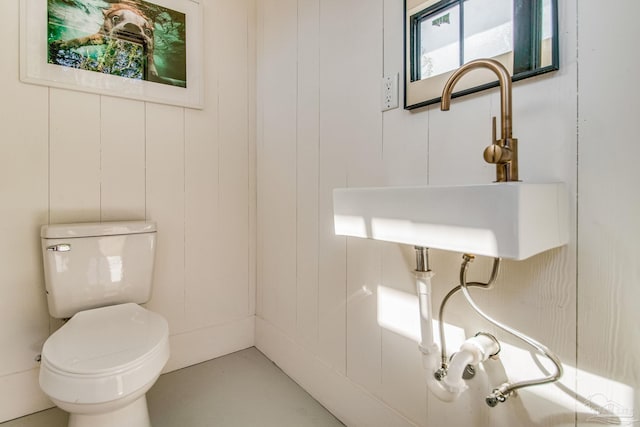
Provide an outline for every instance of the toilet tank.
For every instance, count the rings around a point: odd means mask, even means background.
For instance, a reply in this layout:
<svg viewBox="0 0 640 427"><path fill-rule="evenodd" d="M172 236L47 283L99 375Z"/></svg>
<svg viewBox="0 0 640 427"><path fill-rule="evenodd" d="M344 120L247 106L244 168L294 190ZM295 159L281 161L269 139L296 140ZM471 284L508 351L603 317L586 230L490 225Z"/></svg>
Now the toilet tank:
<svg viewBox="0 0 640 427"><path fill-rule="evenodd" d="M104 306L130 302L141 304L148 301L151 295L156 237L156 226L154 222L137 221L119 222L87 223L47 225L41 227L41 236L46 292L50 316L58 318L69 318L79 311Z"/></svg>

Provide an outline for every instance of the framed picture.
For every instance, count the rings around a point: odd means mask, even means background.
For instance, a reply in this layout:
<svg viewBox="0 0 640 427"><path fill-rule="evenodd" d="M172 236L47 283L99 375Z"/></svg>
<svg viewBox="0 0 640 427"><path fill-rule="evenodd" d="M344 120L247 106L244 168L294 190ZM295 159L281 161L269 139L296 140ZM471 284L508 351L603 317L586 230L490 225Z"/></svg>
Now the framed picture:
<svg viewBox="0 0 640 427"><path fill-rule="evenodd" d="M20 77L23 82L194 108L204 108L202 43L203 21L202 6L198 0L20 0Z"/></svg>

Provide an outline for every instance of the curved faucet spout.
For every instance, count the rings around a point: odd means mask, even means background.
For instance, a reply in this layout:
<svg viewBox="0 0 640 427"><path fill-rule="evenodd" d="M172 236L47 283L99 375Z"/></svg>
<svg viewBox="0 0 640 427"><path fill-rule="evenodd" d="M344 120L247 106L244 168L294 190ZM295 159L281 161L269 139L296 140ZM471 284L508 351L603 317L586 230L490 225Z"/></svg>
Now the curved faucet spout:
<svg viewBox="0 0 640 427"><path fill-rule="evenodd" d="M512 89L511 78L506 68L498 61L491 59L478 59L469 62L458 69L450 76L443 89L441 103L441 111L447 111L450 109L451 97L455 86L462 77L472 70L480 68L485 68L491 70L497 75L501 91L501 139L511 138L512 134L512 114L511 99Z"/></svg>
<svg viewBox="0 0 640 427"><path fill-rule="evenodd" d="M518 181L517 140L512 137L512 127L513 123L512 110L512 85L509 71L499 62L492 59L477 59L464 64L451 75L444 86L441 99L441 111L449 111L454 87L463 76L474 69L485 68L495 73L499 80L501 99L501 138L496 140L495 117L493 123L493 133L492 144L485 149L484 157L487 162L496 164L496 181Z"/></svg>

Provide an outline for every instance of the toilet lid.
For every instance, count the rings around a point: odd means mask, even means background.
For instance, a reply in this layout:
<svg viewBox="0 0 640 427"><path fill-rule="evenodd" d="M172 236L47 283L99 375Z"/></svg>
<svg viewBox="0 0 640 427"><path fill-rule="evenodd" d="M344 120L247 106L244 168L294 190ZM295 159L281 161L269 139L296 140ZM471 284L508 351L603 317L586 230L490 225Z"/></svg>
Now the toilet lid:
<svg viewBox="0 0 640 427"><path fill-rule="evenodd" d="M165 343L168 335L168 326L166 320L161 316L133 303L127 303L79 312L45 342L43 349L42 356L52 367L65 372L77 374L111 374L118 371L125 370L149 357Z"/></svg>

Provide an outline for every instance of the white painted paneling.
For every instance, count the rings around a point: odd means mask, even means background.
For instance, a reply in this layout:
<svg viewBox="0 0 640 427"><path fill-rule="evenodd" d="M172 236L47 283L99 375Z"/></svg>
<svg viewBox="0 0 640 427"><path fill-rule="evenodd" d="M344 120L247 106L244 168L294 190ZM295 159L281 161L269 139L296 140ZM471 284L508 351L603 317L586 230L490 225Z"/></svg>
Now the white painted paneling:
<svg viewBox="0 0 640 427"><path fill-rule="evenodd" d="M427 426L428 419L426 406L427 396L427 389L425 385L425 376L420 374L423 370L421 354L416 342L383 328L381 334L383 350L381 360L382 368L381 372L382 390L382 400L391 407L395 409L406 417L417 426Z"/></svg>
<svg viewBox="0 0 640 427"><path fill-rule="evenodd" d="M383 175L382 158L382 115L379 104L379 91L371 89L379 87L382 76L382 50L366 48L372 45L378 46L382 45L382 1L351 1L340 5L339 9L342 19L333 21L331 36L341 40L341 44L333 46L330 53L335 71L341 77L329 83L339 94L327 101L341 118L336 124L336 130L340 132L339 142L345 144L347 182L349 186L381 185ZM377 322L377 288L380 283L381 246L375 242L347 238L346 263L347 278L346 299L346 374L349 379L363 386L375 395L381 395L381 332ZM334 164L321 162L321 170L331 169ZM360 22L359 31L353 31L352 22ZM323 84L320 91L325 92L329 88Z"/></svg>
<svg viewBox="0 0 640 427"><path fill-rule="evenodd" d="M3 207L5 249L0 251L4 263L0 275L0 344L0 422L52 405L38 390L36 356L49 333L49 317L47 313L40 254L39 225L49 222L91 221L145 218L159 223L154 292L148 307L163 314L170 321L172 356L170 370L252 345L255 298L255 179L256 1L215 0L203 5L206 106L200 111L23 84L18 80L18 10L19 0L0 2L0 11L7 19L0 32L6 44L0 66L0 121L4 137L0 142ZM52 330L62 322L52 322Z"/></svg>
<svg viewBox="0 0 640 427"><path fill-rule="evenodd" d="M401 107L383 113L382 134L383 148L382 146L384 175L382 185L418 185L427 183L429 114L427 109L415 110L409 113ZM404 2L400 0L384 0L383 23L384 76L399 74L399 106L404 105L403 77L404 69L403 63L404 59L403 49L398 47L403 45L404 27Z"/></svg>
<svg viewBox="0 0 640 427"><path fill-rule="evenodd" d="M417 339L419 316L414 277L411 270L415 267L414 249L406 245L384 244L382 248L381 265L381 287L378 291L377 314L381 332L381 366L382 400L419 426L427 426L427 391ZM409 112L400 108L383 113L383 166L384 172L383 185L425 185L428 179L429 113L427 109ZM404 31L404 3L400 0L384 0L383 30L384 75L399 74L400 99L398 104L403 105L403 65L404 57L402 48Z"/></svg>
<svg viewBox="0 0 640 427"><path fill-rule="evenodd" d="M139 220L145 218L145 106L143 102L107 97L101 97L101 118L100 122L101 132L100 142L101 152L100 163L101 181L100 191L101 203L101 217L102 221L125 220Z"/></svg>
<svg viewBox="0 0 640 427"><path fill-rule="evenodd" d="M382 288L378 290L378 323L382 329L382 364L381 369L382 387L382 400L403 414L417 425L427 426L427 390L422 365L422 359L417 342L420 336L419 325L419 313L414 274L410 271L415 267L414 249L408 246L385 243L382 250Z"/></svg>
<svg viewBox="0 0 640 427"><path fill-rule="evenodd" d="M602 17L602 4L594 1L581 1L578 8L579 36L579 162L578 275L579 281L578 390L581 395L612 412L610 419L619 419L622 425L637 423L640 418L640 337L637 302L640 298L640 273L638 237L640 233L640 199L638 195L640 147L636 138L639 132L640 89L636 75L640 62L635 43L640 33L635 17L640 13L640 3L628 0L615 3L616 22L604 31L599 27ZM585 413L579 417L580 425L586 425L590 420L607 421L606 413L592 404L581 408Z"/></svg>
<svg viewBox="0 0 640 427"><path fill-rule="evenodd" d="M217 95L213 99L209 96L216 93L217 85L209 85L206 109L201 111L188 111L185 116L185 306L189 325L206 325L218 318L219 308L227 303L227 296L221 292L224 288L218 279L221 261L220 256L219 173L219 148L217 106Z"/></svg>
<svg viewBox="0 0 640 427"><path fill-rule="evenodd" d="M111 219L128 214L159 221L156 287L150 306L170 319L176 367L252 343L251 319L252 304L252 271L258 274L261 314L258 343L270 356L342 418L354 425L570 426L611 420L597 415L596 403L612 409L619 422L628 424L640 417L636 316L632 302L638 299L638 253L631 241L638 233L640 208L633 188L636 182L638 88L633 72L640 65L630 46L638 35L633 19L637 3L627 0L618 6L624 13L602 31L601 1L560 2L561 71L514 85L514 135L521 140L521 177L529 181L565 180L570 188L574 229L571 245L520 263L507 263L494 290L478 293L478 302L499 319L533 335L557 351L565 364L563 386L534 387L492 410L482 402L487 389L505 379L521 379L540 373L523 345L500 334L505 346L501 362L494 362L474 381L468 394L455 404L441 404L424 390L418 352L411 340L379 324L379 289L363 298L349 298L376 283L411 295L412 250L344 239L333 234L331 190L350 185L492 182L495 168L482 162L481 151L489 143L491 117L499 111L497 90L454 100L450 112L441 112L436 106L411 113L400 109L379 113L379 78L402 70L401 1L324 0L217 1L206 3L207 108L199 112L24 85L17 81L17 0L0 4L8 23L0 30L12 61L2 62L0 118L9 141L0 142L1 158L12 160L2 168L6 237L17 242L6 257L0 284L3 301L11 301L0 335L13 343L0 349L2 373L0 378L2 401L0 421L42 407L42 396L10 391L35 389L32 356L47 333L37 233L39 223ZM435 301L456 283L460 255L440 252L433 256ZM459 299L451 303L448 321L470 333L486 327ZM116 122L127 121L132 145L118 138ZM477 260L473 275L486 276L489 260ZM577 76L576 24L580 29L580 82ZM580 156L576 157L576 116L579 127ZM257 173L258 211L252 207ZM144 164L140 163L140 137L144 138ZM209 344L193 351L201 339ZM579 211L576 175L580 178ZM261 145L254 161L255 140ZM230 320L228 328L215 325Z"/></svg>
<svg viewBox="0 0 640 427"><path fill-rule="evenodd" d="M382 185L399 186L426 185L428 177L428 128L429 116L425 111L413 112L408 114L403 110L390 110L383 115L383 167L384 175Z"/></svg>
<svg viewBox="0 0 640 427"><path fill-rule="evenodd" d="M329 142L325 142L324 136L321 141L320 155L321 163L333 165L327 170L320 170L319 185L319 253L318 257L319 269L318 317L319 357L332 366L340 373L345 373L346 365L346 238L333 235L332 198L332 188L346 186L346 173L344 161L340 148ZM329 132L320 131L322 135ZM323 124L321 118L321 129Z"/></svg>
<svg viewBox="0 0 640 427"><path fill-rule="evenodd" d="M247 40L246 53L248 68L247 78L248 128L248 212L249 217L248 232L249 236L248 249L248 280L247 311L252 315L256 315L257 305L257 292L258 247L257 240L258 231L257 218L257 99L257 58L258 34L257 23L258 19L257 6L257 0L247 0Z"/></svg>
<svg viewBox="0 0 640 427"><path fill-rule="evenodd" d="M305 332L290 335L265 315L261 321L266 329L258 328L258 345L270 350L279 343L273 332L282 333L331 368L338 375L343 375L418 425L519 425L570 425L575 414L570 396L575 386L575 343L576 317L575 235L571 245L521 263L505 263L504 272L494 289L478 296L479 303L499 319L523 330L556 350L565 363L565 392L557 386L539 387L540 393L526 391L493 411L483 402L487 392L507 379L516 380L544 375L532 360L527 348L486 324L458 297L448 306L447 321L461 332L460 337L450 339L449 354L456 350L465 336L484 329L494 332L506 343L504 362L495 362L479 373L466 395L453 405L440 402L427 392L416 341L380 321L382 289L411 297L415 292L411 271L414 267L413 249L338 238L333 233L331 194L333 188L349 186L487 183L495 180L495 166L484 163L481 153L491 141L491 117L500 113L498 89L454 100L450 112L441 112L437 105L410 113L400 109L379 113L379 77L402 72L402 1L362 2L355 0L347 2L319 2L318 59L319 126L317 231L318 295L318 348ZM561 5L562 71L514 85L515 134L525 145L520 174L528 181L565 181L570 188L571 220L575 224L576 84L575 16L575 2ZM269 112L279 104L266 95L275 84L280 91L298 87L296 151L304 147L306 135L314 135L315 101L307 103L315 81L303 86L316 57L304 47L314 34L313 26L298 27L297 82L272 79L270 72L280 58L260 55L258 65L258 129L289 126L286 119ZM315 223L315 206L304 203L313 197L299 190L313 185L313 151L297 152L297 179L298 233ZM434 301L436 308L446 292L457 284L460 254L434 251L432 268L436 270ZM294 153L273 150L266 144L261 144L257 159L260 176L258 195L261 204L274 188L269 164L274 158L287 159ZM274 294L259 265L258 294L272 306L285 311L291 302ZM298 8L298 22L315 22L309 15L308 2L301 0L295 5L280 1L281 13L288 15ZM303 368L276 350L269 355L293 374ZM473 268L473 278L485 279L490 270L491 260L478 259ZM313 301L298 298L296 309L311 318ZM259 211L259 234L277 224ZM265 33L277 32L273 20L259 18L258 25ZM298 236L297 245L313 244L314 233ZM309 379L308 389L321 393L322 380ZM405 326L416 333L418 313ZM305 289L306 281L298 274L298 289ZM299 266L313 266L314 260L306 259ZM261 245L259 250L262 255L270 248ZM473 206L461 206L473 215ZM386 425L381 420L370 425Z"/></svg>
<svg viewBox="0 0 640 427"><path fill-rule="evenodd" d="M347 82L351 77L347 64L337 61L335 56L336 52L343 51L339 58L344 58L346 54L343 50L346 19L342 13L344 2L333 0L321 2L319 10L319 39L320 121L319 180L319 296L318 300L319 320L319 357L342 374L346 373L346 238L334 236L333 229L333 213L332 192L334 188L347 186L348 140L343 131L349 127L349 117L340 107L349 95ZM337 22L343 22L341 31L336 29Z"/></svg>
<svg viewBox="0 0 640 427"><path fill-rule="evenodd" d="M258 202L258 214L261 218L260 243L261 250L259 254L262 282L264 287L261 300L261 314L280 328L294 335L296 328L296 196L297 192L296 179L297 87L296 83L297 67L297 8L295 0L273 0L261 2L259 12L264 24L261 35L262 50L260 56L263 63L260 73L262 79L271 83L261 88L261 96L268 101L269 107L260 112L263 122L259 132L261 156L258 180L260 191Z"/></svg>
<svg viewBox="0 0 640 427"><path fill-rule="evenodd" d="M319 161L320 139L319 112L320 92L319 69L319 0L299 0L298 5L298 26L297 115L297 221L297 303L297 336L311 345L318 345L318 323L319 267L318 262L319 240L318 206L319 202Z"/></svg>
<svg viewBox="0 0 640 427"><path fill-rule="evenodd" d="M14 374L4 375L0 376L0 393L2 393L2 399L0 399L0 420L6 421L18 417L22 415L37 412L54 406L49 399L40 389L38 380L39 368L35 368Z"/></svg>
<svg viewBox="0 0 640 427"><path fill-rule="evenodd" d="M261 72L265 49L264 38L262 35L264 27L262 15L263 13L262 2L256 1L256 56L255 60L256 68L256 87L255 98L256 102L255 119L255 143L256 167L255 174L256 232L255 238L256 250L256 263L255 267L256 279L256 291L255 312L257 317L263 316L263 304L265 287L262 282L263 270L263 263L262 256L264 243L263 232L264 224L262 216L259 212L260 206L262 202L262 192L261 177L262 173L261 160L264 150L263 137L262 132L264 120L263 108L264 104L264 91L266 88L264 75Z"/></svg>
<svg viewBox="0 0 640 427"><path fill-rule="evenodd" d="M0 248L0 321L0 367L0 400L14 392L14 381L1 381L4 376L32 369L37 366L34 360L48 334L48 317L42 277L39 231L41 225L48 222L48 89L24 85L18 82L18 68L14 61L3 60L0 64L0 93L4 101L0 101L0 127L2 131L0 138L0 194L2 198L0 205L0 233L3 242ZM3 49L3 58L18 57L18 12L17 1L6 6L4 15L9 21L0 28L0 36L6 45ZM0 421L6 412L11 411L11 402L6 406L0 404ZM13 378L33 378L29 375L19 375Z"/></svg>
<svg viewBox="0 0 640 427"><path fill-rule="evenodd" d="M157 223L158 230L154 276L154 286L151 300L148 304L148 308L163 314L168 320L171 334L183 332L185 327L185 225L185 179L184 160L185 154L183 110L175 107L155 104L146 104L146 190L146 218Z"/></svg>
<svg viewBox="0 0 640 427"><path fill-rule="evenodd" d="M364 387L376 396L380 396L382 392L381 375L381 329L378 323L378 288L381 282L381 253L382 245L378 242L349 238L347 244L347 374L348 378Z"/></svg>
<svg viewBox="0 0 640 427"><path fill-rule="evenodd" d="M49 130L50 210L50 223L61 223L95 221L100 221L100 97L97 95L51 88L50 92L49 105Z"/></svg>
<svg viewBox="0 0 640 427"><path fill-rule="evenodd" d="M493 114L491 110L491 96L486 95L473 95L452 100L450 111L441 111L438 105L428 106L429 123L428 137L429 151L428 157L429 185L456 185L486 183L495 181L495 166L485 163L482 156L484 148L491 143L491 119Z"/></svg>
<svg viewBox="0 0 640 427"><path fill-rule="evenodd" d="M249 288L249 273L250 269L249 246L252 243L249 236L249 153L252 143L249 139L252 120L249 106L250 96L249 77L250 55L247 50L249 45L248 15L252 2L245 0L226 0L219 3L218 18L221 34L217 39L219 54L219 78L221 83L218 88L219 104L218 109L219 131L219 236L218 249L219 273L216 277L221 294L228 297L227 302L222 299L211 308L218 310L220 318L230 318L245 317L248 313Z"/></svg>
<svg viewBox="0 0 640 427"><path fill-rule="evenodd" d="M249 138L247 49L249 32L247 19L248 7L246 2L225 1L207 8L208 19L216 23L207 30L211 32L211 49L217 53L206 64L212 84L208 85L205 111L187 111L187 153L187 195L186 294L187 314L192 325L207 325L246 316L248 312L249 284L249 218L248 150Z"/></svg>

